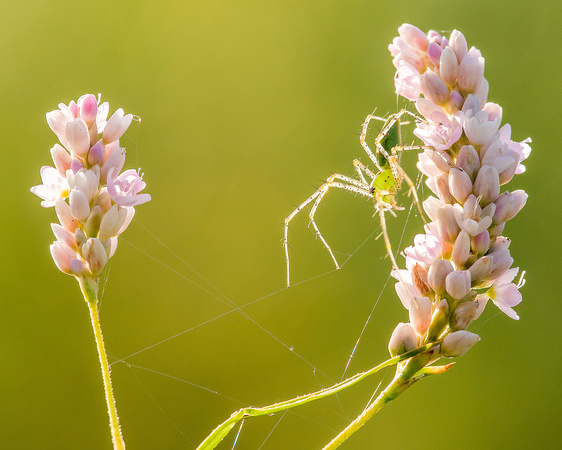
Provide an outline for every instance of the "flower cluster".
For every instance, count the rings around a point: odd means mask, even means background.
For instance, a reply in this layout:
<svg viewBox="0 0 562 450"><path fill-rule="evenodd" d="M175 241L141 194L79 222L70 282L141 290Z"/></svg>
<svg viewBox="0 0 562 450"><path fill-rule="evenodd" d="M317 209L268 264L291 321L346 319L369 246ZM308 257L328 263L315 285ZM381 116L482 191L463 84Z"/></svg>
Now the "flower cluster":
<svg viewBox="0 0 562 450"><path fill-rule="evenodd" d="M58 110L47 113L47 122L62 144L57 144L50 150L55 167L45 166L41 168L42 185L35 186L30 190L42 199L41 206L54 208L61 224L51 224L56 240L50 247L55 264L63 272L81 279L96 279L116 250L117 238L128 226L134 215L134 207L150 200L150 194L139 194L145 187L142 177L134 170L121 171L125 162L125 149L119 146L119 140L131 123L133 116L119 109L107 120L109 108L108 102L100 104L94 95L88 94L81 97L77 102L71 101L69 105L59 104Z"/></svg>
<svg viewBox="0 0 562 450"><path fill-rule="evenodd" d="M460 356L479 340L478 336L465 330L470 323L480 315L489 299L510 318L519 319L512 308L521 302L520 285L512 283L519 268L510 268L513 262L509 249L510 239L501 236L507 221L513 218L526 203L527 195L523 190L499 192L501 187L526 168L520 163L530 155L529 139L519 143L511 140L511 130L508 124L501 126L502 107L487 101L488 83L484 76L484 61L479 50L473 47L469 50L464 35L455 29L448 40L433 30L426 34L413 25L403 24L389 48L396 69L395 86L398 94L414 102L420 116L414 134L430 148L419 155L418 168L427 177L426 184L434 194L422 203L431 222L425 226L425 233L415 237L414 245L405 249L406 268L392 274L398 279L396 290L403 304L409 311L410 323L400 323L391 337L389 348L392 356L412 349L421 344L444 338L440 354L448 356Z"/></svg>

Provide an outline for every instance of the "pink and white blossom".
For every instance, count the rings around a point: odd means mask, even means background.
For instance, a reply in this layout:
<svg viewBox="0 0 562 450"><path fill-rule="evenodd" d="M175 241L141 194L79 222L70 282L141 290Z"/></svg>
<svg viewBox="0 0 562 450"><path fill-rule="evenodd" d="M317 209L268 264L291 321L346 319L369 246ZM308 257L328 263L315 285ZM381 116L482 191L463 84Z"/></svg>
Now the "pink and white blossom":
<svg viewBox="0 0 562 450"><path fill-rule="evenodd" d="M90 278L96 281L117 247L117 238L130 224L135 213L134 207L150 200L150 194L138 194L147 186L135 170L129 170L120 174L125 162L125 150L119 146L118 141L130 124L133 116L119 108L107 122L109 106L90 94L85 94L76 102L72 101L67 105L61 103L58 110L47 113L47 122L59 139L62 145L57 144L50 150L56 168L45 166L41 169L42 184L31 188L32 192L44 200L40 203L44 207L54 207L60 224L51 224L56 240L51 246L51 254L59 270L80 279Z"/></svg>
<svg viewBox="0 0 562 450"><path fill-rule="evenodd" d="M522 163L530 154L529 139L515 143L511 138L511 127L507 124L501 125L503 113L501 106L488 101L489 83L484 77L485 62L480 51L474 47L469 48L463 34L455 29L448 40L435 31L425 34L414 26L406 24L399 28L399 35L389 47L397 71L395 81L398 94L413 102L422 118L416 122L415 135L431 148L419 154L418 169L427 177L426 184L434 194L423 201L423 208L431 222L425 226L425 233L415 236L414 245L404 249L406 269L393 270L392 274L397 280L395 288L400 300L410 313L410 324L400 324L393 335L394 343L391 351L405 350L404 340L415 330L420 344L444 337L440 354L446 356L460 356L478 341L480 337L465 330L482 312L489 299L510 318L519 318L513 308L521 302L520 286L511 282L519 269L509 269L513 263L509 250L509 240L501 235L508 221L518 214L527 201L528 195L522 190L501 192L501 186L511 181L514 176L526 170Z"/></svg>

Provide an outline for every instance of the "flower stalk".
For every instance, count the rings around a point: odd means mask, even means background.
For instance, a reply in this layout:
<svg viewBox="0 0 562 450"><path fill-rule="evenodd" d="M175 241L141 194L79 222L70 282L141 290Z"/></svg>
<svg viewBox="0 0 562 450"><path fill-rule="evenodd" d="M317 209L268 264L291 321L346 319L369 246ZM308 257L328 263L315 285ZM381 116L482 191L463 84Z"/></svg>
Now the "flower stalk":
<svg viewBox="0 0 562 450"><path fill-rule="evenodd" d="M67 105L61 103L58 110L47 113L47 122L60 141L50 150L55 167L45 166L40 169L43 184L32 187L31 191L42 199L41 206L54 208L60 222L51 224L56 240L50 247L53 259L60 272L76 277L89 310L100 362L113 444L115 449L124 449L125 445L120 428L111 381L110 372L99 319L98 304L99 277L116 250L119 236L130 224L135 213L134 207L149 201L151 195L139 193L146 187L140 174L133 170L127 170L120 174L125 162L125 149L119 146L119 140L129 127L134 116L119 109L107 120L109 105L98 101L91 93L83 96L76 102L72 101Z"/></svg>
<svg viewBox="0 0 562 450"><path fill-rule="evenodd" d="M94 291L92 283L87 280L80 280L80 287L84 297L88 306L101 368L107 408L110 422L110 429L114 450L125 450L125 443L122 434L112 386L110 370L106 353L99 317L98 301L96 293L97 289L97 283Z"/></svg>

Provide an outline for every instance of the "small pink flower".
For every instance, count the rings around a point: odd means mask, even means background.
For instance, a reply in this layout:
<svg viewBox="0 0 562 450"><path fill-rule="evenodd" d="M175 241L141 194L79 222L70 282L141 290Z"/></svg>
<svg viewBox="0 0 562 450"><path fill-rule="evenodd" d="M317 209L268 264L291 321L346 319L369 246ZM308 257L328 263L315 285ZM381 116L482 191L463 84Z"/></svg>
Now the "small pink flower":
<svg viewBox="0 0 562 450"><path fill-rule="evenodd" d="M514 268L507 271L496 279L495 283L488 291L486 295L490 298L497 307L509 317L515 320L520 318L512 308L517 305L522 301L522 296L517 285L511 282L517 274L519 268Z"/></svg>
<svg viewBox="0 0 562 450"><path fill-rule="evenodd" d="M450 120L445 114L436 111L429 116L429 123L419 122L413 133L427 145L435 148L436 150L441 151L449 149L453 144L459 140L462 134L464 118L462 112L458 111Z"/></svg>
<svg viewBox="0 0 562 450"><path fill-rule="evenodd" d="M127 170L114 179L113 177L114 169L113 169L108 172L107 179L107 190L113 201L118 204L124 206L136 206L147 202L151 200L151 196L148 194L137 194L146 187L146 183L142 181L142 177L136 171L131 169Z"/></svg>
<svg viewBox="0 0 562 450"><path fill-rule="evenodd" d="M407 62L405 61L400 61L396 72L394 81L397 94L403 97L413 101L417 100L421 93L420 74L417 69Z"/></svg>
<svg viewBox="0 0 562 450"><path fill-rule="evenodd" d="M406 255L406 264L409 270L417 263L421 263L427 266L431 265L436 259L440 258L443 250L443 244L441 239L437 233L432 230L427 229L427 234L419 234L414 237L414 246L407 247L404 251Z"/></svg>
<svg viewBox="0 0 562 450"><path fill-rule="evenodd" d="M454 211L454 216L459 227L471 236L476 236L485 231L491 226L496 207L494 203L491 203L483 209L479 205L478 200L472 193L466 200L463 206L459 204L453 205Z"/></svg>
<svg viewBox="0 0 562 450"><path fill-rule="evenodd" d="M68 197L70 189L66 178L62 176L55 168L48 166L43 166L40 171L43 184L32 187L31 192L43 199L41 206L46 208L54 206L58 199Z"/></svg>

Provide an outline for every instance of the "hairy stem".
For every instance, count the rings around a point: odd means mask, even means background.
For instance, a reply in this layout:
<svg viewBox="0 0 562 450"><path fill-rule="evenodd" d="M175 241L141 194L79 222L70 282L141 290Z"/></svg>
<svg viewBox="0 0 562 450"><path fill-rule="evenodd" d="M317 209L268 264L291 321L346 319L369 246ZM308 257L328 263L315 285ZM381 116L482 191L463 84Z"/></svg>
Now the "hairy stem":
<svg viewBox="0 0 562 450"><path fill-rule="evenodd" d="M99 317L97 293L97 284L91 280L86 280L80 279L80 286L89 309L91 321L93 329L100 362L105 393L107 408L110 421L110 428L114 450L125 450L125 443L122 435L113 392L110 374L110 370L105 349Z"/></svg>

